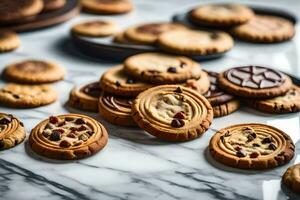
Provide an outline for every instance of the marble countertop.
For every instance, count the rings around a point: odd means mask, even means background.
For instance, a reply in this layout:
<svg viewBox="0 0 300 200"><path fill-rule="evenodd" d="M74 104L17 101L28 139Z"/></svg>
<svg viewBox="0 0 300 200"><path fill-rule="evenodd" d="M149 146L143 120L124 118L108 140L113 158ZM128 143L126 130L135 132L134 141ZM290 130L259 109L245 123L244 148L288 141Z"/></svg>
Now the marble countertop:
<svg viewBox="0 0 300 200"><path fill-rule="evenodd" d="M53 161L37 156L28 149L27 141L14 148L0 152L0 199L11 200L38 200L47 199L60 200L79 199L83 200L92 199L110 200L121 199L139 200L144 199L166 200L171 199L196 199L211 200L215 199L230 200L269 200L300 199L300 196L296 196L285 189L281 187L281 175L289 166L300 162L300 145L298 141L300 137L300 114L290 114L277 116L260 113L249 108L244 108L226 117L214 119L210 129L200 138L193 141L182 143L167 143L156 139L139 129L118 127L108 124L96 114L88 113L102 122L107 128L109 132L109 143L104 150L89 158L70 162ZM14 114L24 122L27 132L27 139L31 129L40 121L49 116L71 112L82 112L71 109L65 106L70 89L75 85L99 79L100 75L108 68L119 63L113 63L88 57L78 52L73 46L69 39L69 30L72 25L84 19L101 18L93 15L82 14L66 23L43 30L21 34L22 45L17 51L0 55L0 71L7 64L20 60L32 58L52 60L65 67L68 71L66 79L54 85L60 94L59 100L54 104L34 109L11 109L0 107L0 111ZM257 171L240 170L227 167L217 163L211 158L207 151L208 142L216 130L236 123L259 122L275 126L285 131L291 136L297 147L296 154L293 160L285 165L271 170ZM285 43L269 45L261 45L238 42L232 51L226 56L217 60L202 62L202 67L208 70L219 71L227 68L247 64L260 64L273 67L300 76L299 58L300 38L298 33L293 40ZM109 16L104 18L114 18L120 25L125 27L138 22L155 21L168 21L174 13L183 11L197 4L199 0L171 0L167 1L157 0L134 0L137 9L128 15L116 16ZM272 1L240 1L239 2L281 7L296 13L299 18L300 1L295 0L285 1ZM296 29L299 33L299 24Z"/></svg>

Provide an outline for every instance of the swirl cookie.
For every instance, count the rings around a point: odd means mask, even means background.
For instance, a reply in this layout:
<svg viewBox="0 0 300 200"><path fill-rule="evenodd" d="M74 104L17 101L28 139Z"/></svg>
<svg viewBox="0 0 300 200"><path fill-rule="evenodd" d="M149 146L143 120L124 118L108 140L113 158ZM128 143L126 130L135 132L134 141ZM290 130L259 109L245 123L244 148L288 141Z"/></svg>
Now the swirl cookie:
<svg viewBox="0 0 300 200"><path fill-rule="evenodd" d="M237 37L244 40L252 42L256 42L269 43L280 42L285 41L290 39L294 36L295 32L295 30L294 26L291 22L286 19L280 17L274 16L258 15L254 15L256 16L247 23L233 28L232 33Z"/></svg>
<svg viewBox="0 0 300 200"><path fill-rule="evenodd" d="M6 52L11 51L19 47L20 43L19 37L18 37L16 33L12 32L1 32L0 35L0 53L2 52Z"/></svg>
<svg viewBox="0 0 300 200"><path fill-rule="evenodd" d="M29 138L29 144L32 150L39 155L54 159L65 160L72 160L84 158L92 155L96 153L102 149L107 144L108 140L108 134L105 128L102 124L95 120L89 117L84 115L74 114L65 114L67 115L53 116L41 122L31 131Z"/></svg>
<svg viewBox="0 0 300 200"><path fill-rule="evenodd" d="M205 132L211 124L213 116L213 111L209 102L201 95L197 92L188 88L175 85L164 85L151 88L139 94L132 105L132 115L138 126L153 135L161 139L169 141L188 141L197 138Z"/></svg>
<svg viewBox="0 0 300 200"><path fill-rule="evenodd" d="M19 121L19 120L12 115L9 115L4 113L0 113L0 150L11 148L22 142L25 138L26 135L25 130L23 123Z"/></svg>
<svg viewBox="0 0 300 200"><path fill-rule="evenodd" d="M218 83L220 88L231 94L233 94L237 96L255 98L269 98L278 96L283 95L292 87L292 82L290 78L286 75L274 69L258 66L244 66L240 67L232 68L220 74L218 78Z"/></svg>
<svg viewBox="0 0 300 200"><path fill-rule="evenodd" d="M68 104L72 107L82 110L96 112L98 111L98 104L99 98L102 92L98 82L92 82L94 83L90 83L79 88L74 87L71 91L69 97Z"/></svg>
<svg viewBox="0 0 300 200"><path fill-rule="evenodd" d="M102 76L100 80L100 85L102 89L106 92L117 95L122 96L136 96L141 92L153 86L152 84L139 81L134 78L131 77L126 74L123 69L123 65L120 65L113 67L106 71Z"/></svg>
<svg viewBox="0 0 300 200"><path fill-rule="evenodd" d="M48 12L56 10L61 8L66 4L66 0L43 0L44 4L44 6L43 11Z"/></svg>
<svg viewBox="0 0 300 200"><path fill-rule="evenodd" d="M117 33L118 29L117 25L115 22L106 20L96 20L92 21L89 21L77 24L76 25L72 27L71 32L75 34L91 37L104 37L112 35L116 33Z"/></svg>
<svg viewBox="0 0 300 200"><path fill-rule="evenodd" d="M23 18L33 16L41 12L43 8L43 0L1 0L0 3L0 14L1 12L0 19L0 23L11 23L19 20Z"/></svg>
<svg viewBox="0 0 300 200"><path fill-rule="evenodd" d="M192 78L196 79L200 78L201 70L199 64L190 59L186 57L172 55L159 53L145 53L141 54L135 55L126 59L124 63L124 71L129 75L137 79L156 84L164 84L184 82L188 79Z"/></svg>
<svg viewBox="0 0 300 200"><path fill-rule="evenodd" d="M238 4L219 3L219 4L215 3L217 4L210 4L204 5L197 7L190 12L190 18L193 22L201 25L220 26L230 26L242 24L247 22L248 21L253 18L254 14L252 10L245 6Z"/></svg>
<svg viewBox="0 0 300 200"><path fill-rule="evenodd" d="M299 112L300 110L300 88L294 85L293 85L291 89L289 89L287 93L281 96L276 97L269 99L255 100L246 100L248 104L254 108L264 112L271 113L278 113L276 114L288 113Z"/></svg>
<svg viewBox="0 0 300 200"><path fill-rule="evenodd" d="M133 5L130 0L81 0L81 4L83 8L83 10L90 13L99 14L121 14L129 12L133 9Z"/></svg>
<svg viewBox="0 0 300 200"><path fill-rule="evenodd" d="M58 81L63 79L65 74L65 70L56 64L44 61L34 60L27 60L20 62L7 65L2 74L5 79L11 82L25 83L29 84L48 83Z"/></svg>
<svg viewBox="0 0 300 200"><path fill-rule="evenodd" d="M183 30L187 29L187 27L181 24L174 23L170 23L164 22L166 23L151 23L135 26L128 28L125 32L125 37L129 39L130 41L134 41L135 43L142 44L150 45L155 44L157 40L159 35L164 32L174 30Z"/></svg>
<svg viewBox="0 0 300 200"><path fill-rule="evenodd" d="M249 123L251 124L240 124L231 126L220 130L211 138L209 146L210 152L213 158L217 161L229 166L244 169L263 169L272 168L289 162L294 156L295 147L290 137L282 131L274 127L263 124Z"/></svg>
<svg viewBox="0 0 300 200"><path fill-rule="evenodd" d="M206 31L186 30L175 30L173 31L169 31L161 34L158 38L158 43L159 47L167 52L183 55L189 55L187 56L198 55L205 55L225 52L231 49L234 44L233 40L230 35L224 32L210 32Z"/></svg>
<svg viewBox="0 0 300 200"><path fill-rule="evenodd" d="M0 88L0 104L6 106L16 108L32 108L47 105L52 103L56 101L58 97L58 95L56 91L49 85L23 85L15 84L11 83L4 86L4 87Z"/></svg>
<svg viewBox="0 0 300 200"><path fill-rule="evenodd" d="M240 101L233 96L224 92L218 87L217 83L218 73L214 72L207 72L209 75L210 83L210 87L209 89L204 95L212 105L214 112L214 117L219 117L227 115L237 110L240 106Z"/></svg>
<svg viewBox="0 0 300 200"><path fill-rule="evenodd" d="M282 178L282 183L283 181L284 185L291 189L294 192L300 194L300 164L296 164L288 168L284 174Z"/></svg>
<svg viewBox="0 0 300 200"><path fill-rule="evenodd" d="M104 93L99 99L99 111L101 116L106 120L111 123L116 125L127 126L136 126L136 124L132 118L131 113L131 108L134 98L126 97L122 97Z"/></svg>

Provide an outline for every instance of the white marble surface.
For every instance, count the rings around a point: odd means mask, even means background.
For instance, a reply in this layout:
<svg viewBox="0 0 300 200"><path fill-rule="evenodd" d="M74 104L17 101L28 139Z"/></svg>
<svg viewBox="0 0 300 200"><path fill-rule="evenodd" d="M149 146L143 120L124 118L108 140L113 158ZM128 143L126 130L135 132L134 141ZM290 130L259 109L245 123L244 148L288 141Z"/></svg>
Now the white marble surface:
<svg viewBox="0 0 300 200"><path fill-rule="evenodd" d="M214 120L210 130L202 137L193 141L175 144L162 142L150 136L139 129L131 129L109 125L95 114L94 116L106 126L110 134L109 143L104 150L92 157L78 161L66 162L61 162L44 159L33 154L27 147L26 141L15 148L0 152L0 199L11 200L74 199L128 199L132 200L151 199L163 200L174 199L197 199L210 200L214 199L231 200L267 200L300 199L281 187L281 176L288 166L300 162L300 145L296 143L297 149L295 158L288 164L271 170L259 171L246 171L226 167L213 161L206 150L210 138L217 129L236 123L249 122L259 122L273 125L287 132L293 139L295 143L299 140L300 132L299 114L291 114L276 116L259 113L249 108L242 108L241 110L229 116ZM50 116L70 112L65 105L70 89L76 84L97 80L103 72L115 63L93 59L78 53L67 39L69 29L73 24L82 20L96 17L89 15L82 15L64 24L40 31L21 34L22 46L15 52L0 55L0 69L10 62L31 58L52 60L67 68L68 72L65 80L54 85L60 94L59 101L51 105L34 109L27 109L19 110L0 107L0 111L14 114L26 124L27 136L32 128L40 121ZM300 38L298 33L292 41L274 45L261 45L245 43L237 43L233 50L225 57L218 60L203 62L203 68L210 70L219 71L231 67L246 64L259 64L271 66L300 76L299 57ZM200 2L196 0L171 0L167 1L157 0L135 0L137 10L127 15L112 17L124 27L138 22L151 21L168 21L173 13L182 11ZM299 16L300 3L296 0L291 1L241 1L285 8L295 12Z"/></svg>

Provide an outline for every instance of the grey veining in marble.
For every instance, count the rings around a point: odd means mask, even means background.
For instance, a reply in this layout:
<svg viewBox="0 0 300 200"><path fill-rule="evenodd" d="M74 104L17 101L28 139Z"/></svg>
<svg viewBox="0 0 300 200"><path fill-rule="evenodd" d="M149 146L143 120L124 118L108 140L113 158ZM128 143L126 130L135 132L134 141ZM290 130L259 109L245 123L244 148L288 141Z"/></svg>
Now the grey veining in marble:
<svg viewBox="0 0 300 200"><path fill-rule="evenodd" d="M277 116L260 113L249 108L243 108L230 116L215 119L210 129L200 138L193 141L182 143L166 143L156 139L137 128L126 128L114 126L107 123L96 114L88 113L102 122L107 128L110 134L109 143L104 150L92 157L78 161L66 162L49 160L36 155L30 150L25 142L12 149L0 152L0 200L39 200L48 199L52 200L91 199L111 200L126 199L134 200L149 199L166 200L189 199L212 200L216 199L225 200L273 200L300 199L285 188L281 186L281 176L288 166L300 162L300 146L297 142L296 157L288 164L271 170L257 171L247 171L230 168L217 163L212 159L207 151L209 140L216 130L235 123L252 122L259 122L273 125L287 132L292 138L295 143L300 139L300 127L299 114L290 114ZM64 24L35 32L21 34L22 46L17 51L0 55L0 71L8 63L31 58L52 60L67 68L68 72L66 79L54 85L60 95L59 101L51 105L34 109L27 109L19 110L0 107L0 111L14 114L24 122L27 132L27 139L31 129L40 121L51 115L61 114L71 112L81 112L65 106L70 89L75 85L99 79L100 75L107 69L117 63L94 59L83 55L76 50L69 41L69 30L72 25L85 19L102 18L91 15L84 14ZM234 48L227 56L220 59L201 63L206 70L220 71L233 66L248 64L260 64L270 66L300 76L299 57L300 38L298 34L291 42L269 45L261 45L238 42ZM199 3L204 3L208 1L188 0L134 0L137 9L128 15L118 16L107 16L103 18L113 18L123 27L139 22L154 21L168 21L174 13L183 11ZM267 1L240 1L244 3L251 3L281 7L296 13L299 17L300 2L296 0L286 1ZM296 28L299 33L299 25Z"/></svg>

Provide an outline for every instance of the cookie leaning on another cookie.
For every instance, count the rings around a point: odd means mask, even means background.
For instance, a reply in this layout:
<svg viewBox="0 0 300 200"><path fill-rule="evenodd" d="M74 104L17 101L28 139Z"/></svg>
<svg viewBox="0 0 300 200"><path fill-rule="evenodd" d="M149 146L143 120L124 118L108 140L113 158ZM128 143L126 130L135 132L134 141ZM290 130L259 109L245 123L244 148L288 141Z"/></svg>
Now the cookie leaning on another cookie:
<svg viewBox="0 0 300 200"><path fill-rule="evenodd" d="M0 53L2 52L6 52L11 51L19 47L20 43L19 37L18 37L16 33L12 32L0 32Z"/></svg>
<svg viewBox="0 0 300 200"><path fill-rule="evenodd" d="M2 105L15 108L32 108L47 105L52 103L56 101L58 97L58 96L57 92L49 85L24 85L9 83L11 84L6 84L4 87L0 88L0 105Z"/></svg>
<svg viewBox="0 0 300 200"><path fill-rule="evenodd" d="M74 87L71 91L69 97L68 104L72 107L82 110L96 112L98 111L98 104L99 98L102 92L98 82L93 82L95 83L90 83L79 88Z"/></svg>
<svg viewBox="0 0 300 200"><path fill-rule="evenodd" d="M129 0L81 0L81 4L83 8L84 11L95 14L121 14L129 12L133 9L133 5L131 1Z"/></svg>
<svg viewBox="0 0 300 200"><path fill-rule="evenodd" d="M95 120L89 117L84 115L74 114L65 114L67 115L53 116L41 122L31 131L29 138L29 145L34 152L42 156L54 159L65 160L72 160L84 158L92 155L104 148L108 141L108 134L105 128L102 124Z"/></svg>
<svg viewBox="0 0 300 200"><path fill-rule="evenodd" d="M75 34L80 35L91 37L104 37L109 36L115 34L118 30L117 24L115 22L106 20L95 20L93 21L89 21L77 24L72 27L71 32Z"/></svg>
<svg viewBox="0 0 300 200"><path fill-rule="evenodd" d="M25 139L26 133L23 123L21 122L16 118L12 115L7 114L3 113L0 113L0 150L11 148L22 142Z"/></svg>
<svg viewBox="0 0 300 200"><path fill-rule="evenodd" d="M134 101L132 107L132 114L133 118L140 128L161 139L174 142L191 140L199 137L206 131L212 122L213 114L213 109L207 99L194 90L184 87L176 85L165 85L161 86L157 86L140 93Z"/></svg>
<svg viewBox="0 0 300 200"><path fill-rule="evenodd" d="M295 149L294 143L288 135L282 131L274 127L263 124L249 123L251 124L238 124L220 130L211 138L209 146L210 152L213 158L217 161L229 166L244 169L267 169L276 167L287 163L293 158Z"/></svg>
<svg viewBox="0 0 300 200"><path fill-rule="evenodd" d="M49 83L61 80L64 78L65 73L65 69L60 67L56 64L50 62L37 60L27 60L20 62L11 64L7 66L6 67L2 73L3 76L7 81L14 82L32 84L45 83Z"/></svg>
<svg viewBox="0 0 300 200"><path fill-rule="evenodd" d="M288 168L284 174L282 178L282 183L283 181L284 185L291 189L294 192L300 194L300 164L296 164Z"/></svg>

